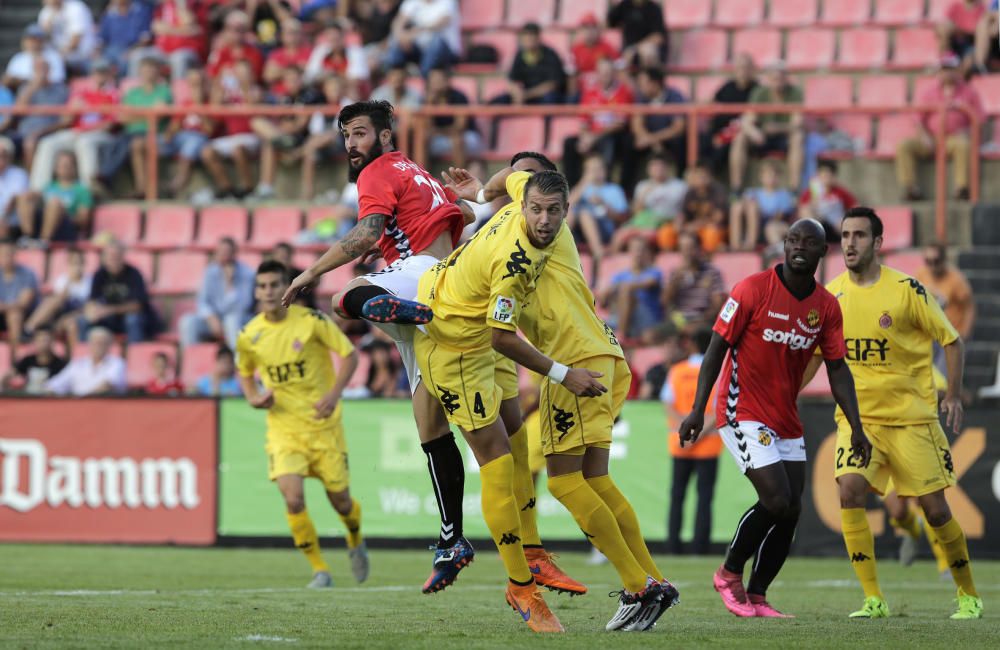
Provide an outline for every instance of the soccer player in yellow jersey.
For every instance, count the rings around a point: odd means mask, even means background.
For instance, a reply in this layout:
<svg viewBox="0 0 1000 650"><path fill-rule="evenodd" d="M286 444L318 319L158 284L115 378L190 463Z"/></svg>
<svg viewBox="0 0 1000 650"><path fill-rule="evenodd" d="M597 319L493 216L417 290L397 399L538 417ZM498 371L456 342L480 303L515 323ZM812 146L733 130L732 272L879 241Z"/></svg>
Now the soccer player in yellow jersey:
<svg viewBox="0 0 1000 650"><path fill-rule="evenodd" d="M315 574L308 587L320 588L333 586L329 568L321 554L318 535L305 507L303 478L314 477L322 481L330 502L339 515L347 531L346 541L353 574L358 582L366 581L369 571L368 555L361 533L361 505L350 495L347 450L341 417L340 397L357 364L357 354L349 340L323 312L296 305L282 307L281 298L288 285L288 269L278 262L266 261L257 268L254 294L261 312L241 330L237 340L237 362L243 394L253 407L268 410L266 451L268 458L269 479L275 482L285 501L288 521L295 544L306 556ZM341 359L340 369L335 373L330 353ZM260 391L254 377L258 373L265 390Z"/></svg>
<svg viewBox="0 0 1000 650"><path fill-rule="evenodd" d="M943 345L947 368L947 390L939 406L949 428L959 434L964 411L961 403L964 345L934 298L916 280L892 268L879 264L876 258L882 244L883 224L872 209L858 206L848 211L842 223L842 247L847 270L829 283L828 289L839 301L843 314L848 363L855 380L862 422L874 448L869 465L862 469L850 458L850 430L839 407L836 413L838 432L835 473L840 493L843 533L850 560L866 595L863 608L849 616L857 618L883 618L890 613L877 579L873 537L865 515L865 500L870 489L885 495L890 478L900 497L916 497L946 557L958 590L958 608L952 619L974 619L982 616L982 603L973 581L966 539L945 498L944 490L956 483L949 443L939 421L937 396L932 373L932 342ZM807 383L820 361L816 358L805 378Z"/></svg>

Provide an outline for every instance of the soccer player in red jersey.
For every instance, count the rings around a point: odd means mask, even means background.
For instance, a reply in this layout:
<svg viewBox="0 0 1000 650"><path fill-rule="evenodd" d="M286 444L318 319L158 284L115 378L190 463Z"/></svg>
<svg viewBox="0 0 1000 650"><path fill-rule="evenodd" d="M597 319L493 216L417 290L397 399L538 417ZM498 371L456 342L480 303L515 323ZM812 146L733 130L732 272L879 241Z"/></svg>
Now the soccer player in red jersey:
<svg viewBox="0 0 1000 650"><path fill-rule="evenodd" d="M723 375L716 404L717 426L723 441L757 492L758 501L741 517L724 563L715 573L713 583L727 609L739 617L788 617L769 605L765 593L788 555L800 511L806 471L806 451L796 402L803 375L816 347L820 348L827 367L833 396L852 427L852 453L861 467L867 465L871 455L871 445L862 429L852 375L846 363L842 316L837 300L813 277L828 248L823 227L813 219L796 221L786 236L784 264L739 281L719 314L699 376L695 405L678 430L682 444L695 441L704 429L704 410L721 368ZM746 589L742 577L745 562L756 553L753 569Z"/></svg>

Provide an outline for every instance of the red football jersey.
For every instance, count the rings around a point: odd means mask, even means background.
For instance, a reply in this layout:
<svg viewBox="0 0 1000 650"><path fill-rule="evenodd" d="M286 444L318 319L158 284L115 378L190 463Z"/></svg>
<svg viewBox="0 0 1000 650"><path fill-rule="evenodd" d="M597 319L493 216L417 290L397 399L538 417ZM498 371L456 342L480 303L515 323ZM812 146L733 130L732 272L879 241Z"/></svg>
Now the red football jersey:
<svg viewBox="0 0 1000 650"><path fill-rule="evenodd" d="M384 231L378 243L385 261L390 264L398 259L408 257L426 248L443 232L450 232L453 246L457 245L464 227L464 216L455 202L457 195L445 188L429 173L396 150L380 156L363 169L358 178L357 185L359 197L359 220L377 214L388 215Z"/></svg>
<svg viewBox="0 0 1000 650"><path fill-rule="evenodd" d="M799 301L785 286L779 273L780 266L748 277L736 285L720 313L713 329L729 343L731 348L720 375L716 411L717 427L742 421L761 422L775 431L780 438L799 438L804 434L796 403L806 366L819 346L825 359L836 360L846 356L840 305L830 292L818 283L807 298Z"/></svg>

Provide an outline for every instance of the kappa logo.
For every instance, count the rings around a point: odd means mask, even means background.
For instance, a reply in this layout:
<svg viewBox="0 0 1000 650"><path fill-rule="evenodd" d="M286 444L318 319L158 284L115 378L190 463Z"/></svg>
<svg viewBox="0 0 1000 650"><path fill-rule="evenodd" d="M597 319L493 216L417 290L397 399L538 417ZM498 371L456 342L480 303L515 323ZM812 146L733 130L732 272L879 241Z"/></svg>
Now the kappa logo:
<svg viewBox="0 0 1000 650"><path fill-rule="evenodd" d="M437 387L439 392L442 405L451 416L460 406L457 393L455 393L439 385Z"/></svg>
<svg viewBox="0 0 1000 650"><path fill-rule="evenodd" d="M926 305L927 302L927 294L926 290L920 282L913 278L908 277L898 281L901 283L908 283L910 288L920 297L922 297Z"/></svg>
<svg viewBox="0 0 1000 650"><path fill-rule="evenodd" d="M861 552L857 552L851 555L851 563L861 562L871 560L871 557Z"/></svg>
<svg viewBox="0 0 1000 650"><path fill-rule="evenodd" d="M953 569L961 569L967 566L970 563L964 558L960 558L949 566Z"/></svg>
<svg viewBox="0 0 1000 650"><path fill-rule="evenodd" d="M553 420L555 424L555 428L560 432L559 441L572 429L575 424L572 412L563 410L556 406L553 406Z"/></svg>
<svg viewBox="0 0 1000 650"><path fill-rule="evenodd" d="M528 271L526 267L531 265L532 261L527 257L525 249L520 245L519 238L515 243L516 250L511 253L509 261L506 263L507 273L500 279L506 279L518 274L524 274Z"/></svg>
<svg viewBox="0 0 1000 650"><path fill-rule="evenodd" d="M945 469L951 474L955 473L954 472L954 465L952 457L950 450L944 448L940 448Z"/></svg>
<svg viewBox="0 0 1000 650"><path fill-rule="evenodd" d="M520 508L522 512L526 511L535 507L536 503L536 499L533 497L529 499L529 500L524 507Z"/></svg>
<svg viewBox="0 0 1000 650"><path fill-rule="evenodd" d="M507 545L512 545L520 542L522 538L512 533L504 533L498 543L498 546Z"/></svg>
<svg viewBox="0 0 1000 650"><path fill-rule="evenodd" d="M312 543L307 541L296 545L297 548L303 550L307 550L311 548L312 547Z"/></svg>

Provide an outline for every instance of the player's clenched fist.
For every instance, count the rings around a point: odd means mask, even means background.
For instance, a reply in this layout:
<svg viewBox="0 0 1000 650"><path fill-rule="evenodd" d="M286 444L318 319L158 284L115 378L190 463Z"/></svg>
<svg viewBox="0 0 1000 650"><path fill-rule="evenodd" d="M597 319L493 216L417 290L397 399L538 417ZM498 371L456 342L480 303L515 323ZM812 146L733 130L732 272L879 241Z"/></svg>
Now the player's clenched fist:
<svg viewBox="0 0 1000 650"><path fill-rule="evenodd" d="M274 405L274 397L273 390L267 390L263 392L258 392L252 395L247 395L247 401L252 407L260 409L267 409Z"/></svg>
<svg viewBox="0 0 1000 650"><path fill-rule="evenodd" d="M686 443L694 444L704 429L704 415L702 410L695 410L684 419L679 428L680 445L683 449Z"/></svg>
<svg viewBox="0 0 1000 650"><path fill-rule="evenodd" d="M596 397L607 392L607 388L596 379L602 376L602 373L593 371L583 368L572 368L567 371L566 376L562 383L566 389L578 396L589 397Z"/></svg>

